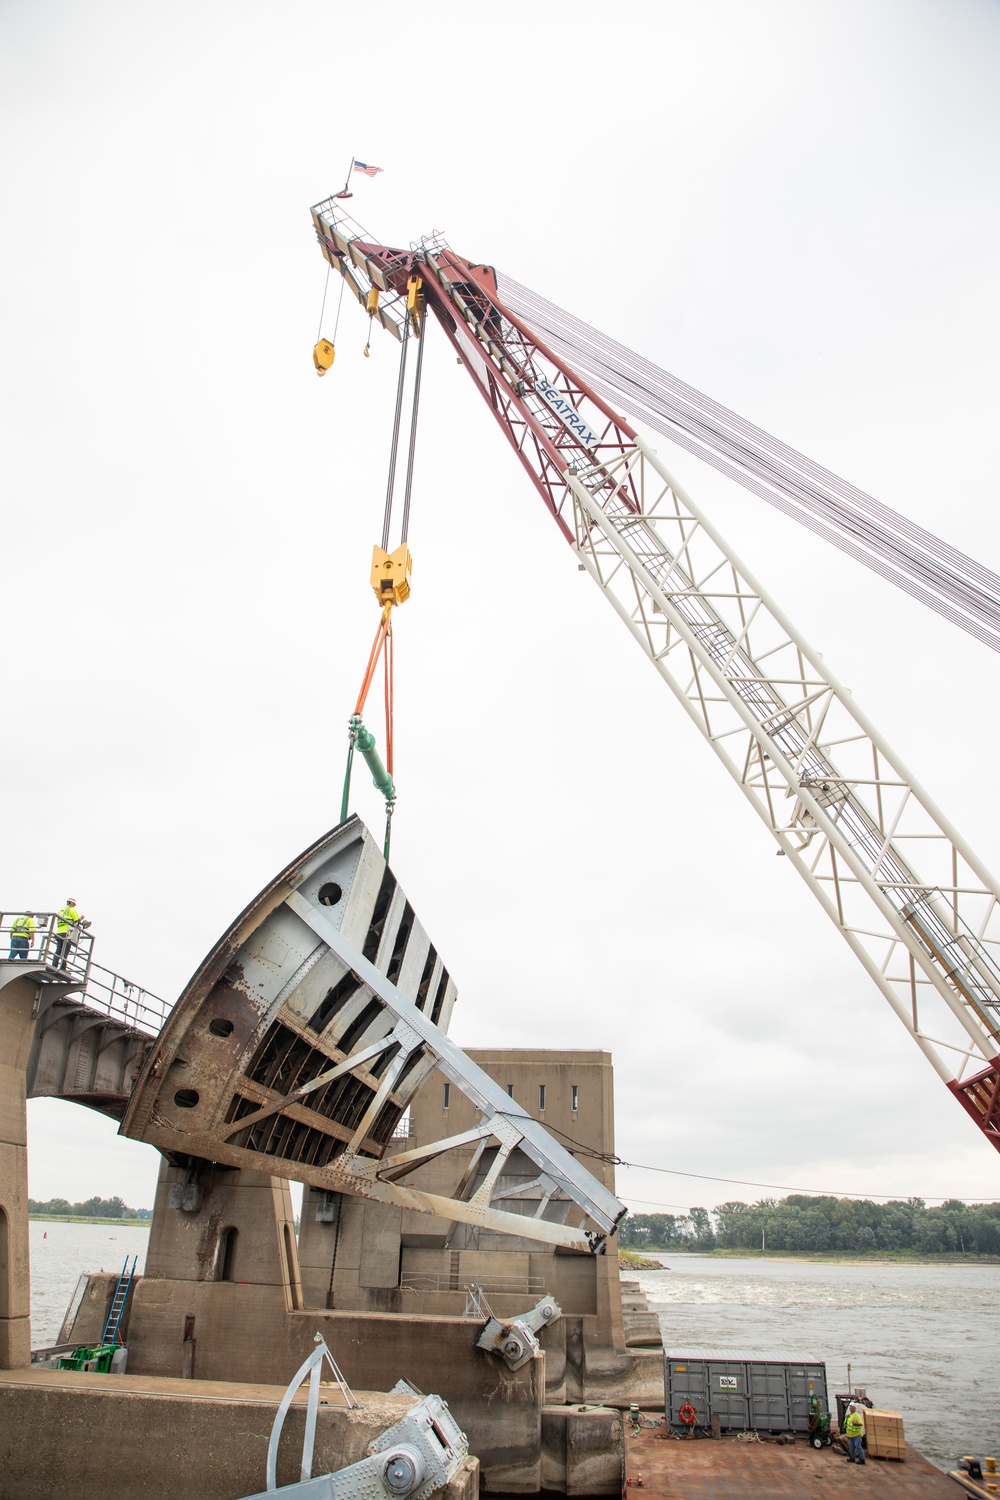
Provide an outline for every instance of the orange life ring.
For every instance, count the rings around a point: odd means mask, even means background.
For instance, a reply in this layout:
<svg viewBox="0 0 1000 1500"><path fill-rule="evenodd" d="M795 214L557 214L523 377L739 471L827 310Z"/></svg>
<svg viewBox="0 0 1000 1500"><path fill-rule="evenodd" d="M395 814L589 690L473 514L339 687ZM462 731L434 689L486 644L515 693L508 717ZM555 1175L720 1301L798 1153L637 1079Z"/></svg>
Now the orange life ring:
<svg viewBox="0 0 1000 1500"><path fill-rule="evenodd" d="M697 1419L697 1415L695 1409L689 1404L685 1403L680 1407L678 1415L680 1420L684 1425L689 1426L693 1425Z"/></svg>

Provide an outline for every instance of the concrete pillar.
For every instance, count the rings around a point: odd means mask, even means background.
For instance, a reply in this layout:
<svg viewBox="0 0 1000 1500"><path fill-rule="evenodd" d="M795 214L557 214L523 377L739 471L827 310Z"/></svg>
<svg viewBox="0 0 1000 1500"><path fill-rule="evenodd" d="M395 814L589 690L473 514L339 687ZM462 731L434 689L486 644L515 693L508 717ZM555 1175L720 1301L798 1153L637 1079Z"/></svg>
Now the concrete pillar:
<svg viewBox="0 0 1000 1500"><path fill-rule="evenodd" d="M139 1374L178 1375L187 1379L204 1373L206 1360L217 1359L248 1330L232 1325L249 1316L250 1322L262 1325L302 1308L303 1300L291 1199L288 1182L268 1175L200 1163L187 1170L161 1163L144 1274L135 1291L129 1330L129 1369ZM214 1295L205 1296L206 1284L214 1288Z"/></svg>
<svg viewBox="0 0 1000 1500"><path fill-rule="evenodd" d="M38 965L0 962L0 1369L16 1369L30 1364L30 1289L27 1186L26 1071L33 1033Z"/></svg>

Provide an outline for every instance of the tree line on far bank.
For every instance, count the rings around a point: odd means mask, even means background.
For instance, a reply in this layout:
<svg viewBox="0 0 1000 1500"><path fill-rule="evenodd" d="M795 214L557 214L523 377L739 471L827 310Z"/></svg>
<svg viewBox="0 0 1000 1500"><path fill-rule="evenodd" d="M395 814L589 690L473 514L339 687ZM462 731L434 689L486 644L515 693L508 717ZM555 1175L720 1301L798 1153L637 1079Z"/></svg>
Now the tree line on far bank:
<svg viewBox="0 0 1000 1500"><path fill-rule="evenodd" d="M686 1214L629 1214L619 1227L618 1236L621 1247L636 1250L674 1250L749 1249L803 1253L914 1251L920 1253L1000 1254L1000 1203L968 1205L954 1198L930 1209L920 1197L878 1205L868 1200L792 1195L783 1199L765 1198L751 1204L731 1200L710 1210L695 1206Z"/></svg>
<svg viewBox="0 0 1000 1500"><path fill-rule="evenodd" d="M118 1195L107 1200L96 1196L73 1204L62 1198L54 1198L44 1202L28 1199L28 1216L122 1219L150 1219L153 1212L149 1209L132 1209Z"/></svg>

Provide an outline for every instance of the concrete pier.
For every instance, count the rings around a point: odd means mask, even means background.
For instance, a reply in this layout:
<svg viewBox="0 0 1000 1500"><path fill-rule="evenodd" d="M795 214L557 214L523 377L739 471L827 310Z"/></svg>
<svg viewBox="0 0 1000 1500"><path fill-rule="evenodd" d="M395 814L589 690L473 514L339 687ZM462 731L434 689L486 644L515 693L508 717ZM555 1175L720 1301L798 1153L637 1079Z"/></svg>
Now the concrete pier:
<svg viewBox="0 0 1000 1500"><path fill-rule="evenodd" d="M30 1360L30 1290L27 1189L26 1071L34 1033L39 991L38 974L44 970L40 964L0 962L0 1371L27 1365Z"/></svg>
<svg viewBox="0 0 1000 1500"><path fill-rule="evenodd" d="M0 959L0 1370L22 1367L30 1362L30 1286L28 1221L26 1101L31 1060L38 1061L38 1041L51 1023L53 1008L61 1008L66 996L80 990L79 980L63 979L43 962ZM133 1058L141 1039L132 1029L118 1025L115 1032L125 1035L128 1059ZM70 1007L75 1032L87 1031L88 1022L85 1008L76 1003ZM66 1055L65 1039L53 1031L48 1057L50 1067L56 1054ZM92 1082L84 1101L102 1109L107 1101ZM106 1017L93 1016L88 1024L117 1025ZM41 1092L58 1092L52 1083ZM118 1070L125 1076L124 1060Z"/></svg>

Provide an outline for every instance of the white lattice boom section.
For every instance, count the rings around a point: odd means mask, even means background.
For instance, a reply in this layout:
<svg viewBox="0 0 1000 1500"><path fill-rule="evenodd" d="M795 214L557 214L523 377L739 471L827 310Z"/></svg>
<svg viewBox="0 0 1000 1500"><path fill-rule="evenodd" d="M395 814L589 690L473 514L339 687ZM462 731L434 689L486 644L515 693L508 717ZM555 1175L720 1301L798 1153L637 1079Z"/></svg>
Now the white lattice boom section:
<svg viewBox="0 0 1000 1500"><path fill-rule="evenodd" d="M422 277L424 297L570 544L586 568L875 981L926 1057L993 1145L1000 1150L1000 907L996 882L856 706L638 434L503 304L492 268L467 262L436 241L405 252L370 243L341 223L333 200L312 210L320 245L330 263L389 291L402 292L413 275Z"/></svg>

